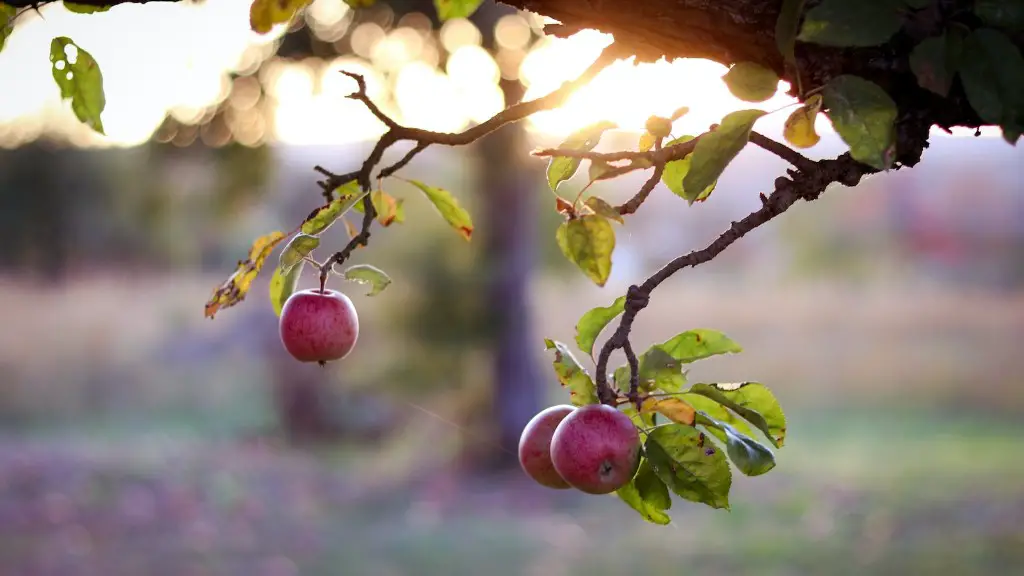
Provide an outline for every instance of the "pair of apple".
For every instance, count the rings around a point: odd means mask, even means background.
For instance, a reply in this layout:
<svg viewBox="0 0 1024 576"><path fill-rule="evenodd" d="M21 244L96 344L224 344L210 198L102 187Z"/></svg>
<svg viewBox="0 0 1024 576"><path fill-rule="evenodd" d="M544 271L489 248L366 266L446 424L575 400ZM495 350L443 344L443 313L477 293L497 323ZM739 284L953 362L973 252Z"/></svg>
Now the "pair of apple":
<svg viewBox="0 0 1024 576"><path fill-rule="evenodd" d="M532 418L522 432L518 452L520 463L527 475L540 484L553 489L573 488L589 494L606 494L616 491L631 481L638 469L641 457L641 443L638 431L629 416L613 407L601 403L576 407L568 405L556 405L543 410Z"/></svg>

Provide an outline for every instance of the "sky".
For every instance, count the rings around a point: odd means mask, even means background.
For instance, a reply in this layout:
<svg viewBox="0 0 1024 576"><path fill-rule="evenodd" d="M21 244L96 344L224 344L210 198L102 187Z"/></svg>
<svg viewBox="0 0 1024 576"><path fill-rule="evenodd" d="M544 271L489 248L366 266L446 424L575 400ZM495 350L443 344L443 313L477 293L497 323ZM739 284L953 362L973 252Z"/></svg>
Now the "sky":
<svg viewBox="0 0 1024 576"><path fill-rule="evenodd" d="M59 4L48 4L39 14L23 13L0 55L0 74L6 88L0 91L0 146L15 147L47 133L81 147L135 146L150 140L167 115L193 124L227 98L229 135L244 144L331 145L373 140L384 128L360 103L345 98L356 86L340 69L366 75L370 95L388 113L405 125L440 131L459 131L500 111L505 104L497 83L501 75L519 77L527 87L526 99L544 95L583 71L613 38L588 30L567 39L544 38L528 47L531 29L538 29L544 20L532 15L507 15L497 26L498 53L493 55L480 47L481 34L469 20L449 20L437 35L426 32L425 19L404 18L385 29L373 21L354 24L352 11L340 0L315 0L300 18L321 40L334 41L348 35L353 53L327 60L312 58L292 63L272 59L284 25L263 36L249 29L249 0L207 0L201 4L179 3L124 4L98 14L74 14ZM785 95L786 82L769 101L753 104L735 99L720 78L728 69L710 61L688 59L636 65L629 61L617 62L572 96L561 109L537 113L526 124L540 141L553 142L594 121L611 120L623 131L639 133L650 114L668 115L683 105L692 110L674 125L673 136L699 133L731 111L753 108L777 112L758 121L757 129L776 135L795 100ZM102 116L107 135L99 135L77 121L52 79L49 58L49 40L60 35L67 35L96 58L102 71L107 104ZM816 120L819 134L833 133L823 114Z"/></svg>

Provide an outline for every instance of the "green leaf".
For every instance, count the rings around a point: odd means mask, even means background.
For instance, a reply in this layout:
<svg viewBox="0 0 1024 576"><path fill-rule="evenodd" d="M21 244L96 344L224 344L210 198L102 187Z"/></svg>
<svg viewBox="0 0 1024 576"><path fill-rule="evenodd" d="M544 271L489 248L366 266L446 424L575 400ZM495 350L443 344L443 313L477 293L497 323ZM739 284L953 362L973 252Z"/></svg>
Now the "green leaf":
<svg viewBox="0 0 1024 576"><path fill-rule="evenodd" d="M775 467L776 463L773 453L765 446L725 425L725 432L727 436L727 453L730 459L745 476L757 476L766 473Z"/></svg>
<svg viewBox="0 0 1024 576"><path fill-rule="evenodd" d="M17 9L6 4L0 3L0 50L2 50L8 37L13 31L13 25L12 21L17 13Z"/></svg>
<svg viewBox="0 0 1024 576"><path fill-rule="evenodd" d="M1017 0L974 0L974 14L987 25L1013 31L1024 31L1024 2Z"/></svg>
<svg viewBox="0 0 1024 576"><path fill-rule="evenodd" d="M717 179L710 184L693 199L689 198L684 191L683 181L690 170L693 153L691 153L679 160L674 160L666 163L662 176L662 182L674 193L678 196L691 202L700 201L708 197L714 190L717 184ZM666 147L687 142L693 139L693 136L686 135L672 140L665 144Z"/></svg>
<svg viewBox="0 0 1024 576"><path fill-rule="evenodd" d="M100 5L95 5L79 4L64 1L63 4L66 9L71 12L85 14L108 11L113 5L108 5L104 6Z"/></svg>
<svg viewBox="0 0 1024 576"><path fill-rule="evenodd" d="M288 298L293 294L295 290L306 261L300 261L297 265L290 268L287 272L283 272L280 266L276 268L272 276L269 287L269 296L275 313L279 318L284 305Z"/></svg>
<svg viewBox="0 0 1024 576"><path fill-rule="evenodd" d="M277 24L290 23L298 12L312 1L310 0L253 0L250 6L250 28L257 33L266 34Z"/></svg>
<svg viewBox="0 0 1024 576"><path fill-rule="evenodd" d="M729 424L718 421L704 413L699 412L696 419L697 423L703 425L717 438L726 443L727 453L730 459L745 476L757 476L766 473L776 466L774 455L768 448L739 431Z"/></svg>
<svg viewBox="0 0 1024 576"><path fill-rule="evenodd" d="M553 366L558 379L561 385L569 389L570 393L570 402L576 406L580 406L599 403L596 387L589 375L576 359L565 344L549 339L545 339L546 350L554 350Z"/></svg>
<svg viewBox="0 0 1024 576"><path fill-rule="evenodd" d="M615 246L615 232L608 219L598 215L587 215L566 221L560 225L556 232L556 242L565 256L574 263L598 286L604 286L610 274L612 265L612 256Z"/></svg>
<svg viewBox="0 0 1024 576"><path fill-rule="evenodd" d="M699 198L707 188L716 182L729 164L747 144L754 122L767 113L761 110L741 110L726 115L719 126L712 131L701 136L690 157L691 166L683 181L684 194L691 204Z"/></svg>
<svg viewBox="0 0 1024 576"><path fill-rule="evenodd" d="M606 162L599 160L591 160L588 175L590 181L596 181L601 179L613 169L613 166Z"/></svg>
<svg viewBox="0 0 1024 576"><path fill-rule="evenodd" d="M373 6L377 0L344 0L345 3L354 9Z"/></svg>
<svg viewBox="0 0 1024 576"><path fill-rule="evenodd" d="M690 363L713 356L730 353L739 353L743 351L742 347L723 333L719 331L708 329L694 329L678 334L660 345L660 348L682 363Z"/></svg>
<svg viewBox="0 0 1024 576"><path fill-rule="evenodd" d="M596 214L623 224L624 220L619 212L613 206L603 199L599 197L590 197L585 200L584 204L592 210Z"/></svg>
<svg viewBox="0 0 1024 576"><path fill-rule="evenodd" d="M576 326L576 342L579 348L593 358L593 347L601 331L615 318L623 312L626 299L624 295L614 301L610 306L593 308L582 316Z"/></svg>
<svg viewBox="0 0 1024 576"><path fill-rule="evenodd" d="M660 525L668 525L672 519L663 512L671 507L671 499L667 487L661 479L655 474L645 459L640 465L637 473L631 481L616 492L619 497L642 516L648 522Z"/></svg>
<svg viewBox="0 0 1024 576"><path fill-rule="evenodd" d="M897 115L897 107L887 93L876 84L853 75L840 75L832 79L823 90L824 103L828 109L827 114L837 132L850 148L851 156L856 160L880 170L886 170L891 166L895 157L895 122Z"/></svg>
<svg viewBox="0 0 1024 576"><path fill-rule="evenodd" d="M680 392L687 382L682 370L682 362L670 354L661 346L656 345L651 347L638 358L639 364L639 388L645 392L652 392L659 389L669 393Z"/></svg>
<svg viewBox="0 0 1024 576"><path fill-rule="evenodd" d="M642 443L646 441L647 435L642 428L650 428L654 426L653 415L650 411L646 411L640 414L633 403L621 405L620 410L628 416L639 429L638 431ZM615 371L617 384L620 370L624 367L627 371L625 374L625 386L628 386L628 366L623 366ZM619 388L623 388L622 383Z"/></svg>
<svg viewBox="0 0 1024 576"><path fill-rule="evenodd" d="M279 265L283 273L289 272L293 266L303 261L304 257L314 250L320 243L320 237L300 233L295 235L292 239L285 247L280 254Z"/></svg>
<svg viewBox="0 0 1024 576"><path fill-rule="evenodd" d="M826 46L841 47L860 47L873 46L885 43L900 29L903 23L903 17L901 13L902 3L898 0L824 0L806 13L798 40Z"/></svg>
<svg viewBox="0 0 1024 576"><path fill-rule="evenodd" d="M705 435L692 427L678 424L658 427L651 432L645 444L645 452L650 466L660 479L676 494L688 500L703 503L717 509L729 509L728 497L732 480L731 471L724 453L710 442Z"/></svg>
<svg viewBox="0 0 1024 576"><path fill-rule="evenodd" d="M374 296L378 294L388 287L392 282L391 278L380 269L370 265L364 264L351 266L342 273L344 279L370 285L372 289L365 295L370 296Z"/></svg>
<svg viewBox="0 0 1024 576"><path fill-rule="evenodd" d="M434 0L434 4L437 10L439 18L442 22L455 18L469 18L478 8L483 0Z"/></svg>
<svg viewBox="0 0 1024 576"><path fill-rule="evenodd" d="M104 134L101 115L106 105L102 74L98 65L90 53L76 45L70 38L62 36L54 38L51 42L50 55L53 77L60 90L62 100L71 100L71 107L78 119L100 134Z"/></svg>
<svg viewBox="0 0 1024 576"><path fill-rule="evenodd" d="M800 19L805 0L784 0L776 23L775 34L776 44L786 63L792 65L796 64L794 49L796 37L799 29Z"/></svg>
<svg viewBox="0 0 1024 576"><path fill-rule="evenodd" d="M363 199L366 194L360 187L356 181L352 180L341 186L335 192L339 195L334 200L315 210L305 219L301 226L301 232L310 235L318 235L331 226L341 216Z"/></svg>
<svg viewBox="0 0 1024 576"><path fill-rule="evenodd" d="M1007 132L1019 134L1024 128L1024 58L1011 40L1003 33L996 30L982 28L971 33L964 42L960 74L968 100L981 119L987 123L1003 126L1005 136Z"/></svg>
<svg viewBox="0 0 1024 576"><path fill-rule="evenodd" d="M558 148L586 151L592 150L599 142L601 137L605 131L616 127L616 123L601 121L581 129L568 136ZM558 184L572 177L576 172L582 160L574 158L555 156L550 159L547 170L547 178L550 189L556 192Z"/></svg>
<svg viewBox="0 0 1024 576"><path fill-rule="evenodd" d="M723 80L732 94L742 100L750 102L761 102L769 99L776 94L780 78L774 71L754 62L739 62L730 68L727 73L723 76Z"/></svg>
<svg viewBox="0 0 1024 576"><path fill-rule="evenodd" d="M468 241L471 239L474 228L470 215L459 203L457 199L447 190L427 185L421 182L413 180L407 180L422 191L433 204L440 214L458 234Z"/></svg>
<svg viewBox="0 0 1024 576"><path fill-rule="evenodd" d="M941 36L932 37L924 40L916 46L909 56L910 67L917 79L920 86L943 97L947 96L959 66L963 44L963 40L959 34L952 29Z"/></svg>
<svg viewBox="0 0 1024 576"><path fill-rule="evenodd" d="M703 395L691 393L685 393L677 396L692 406L698 413L702 413L718 422L725 423L730 425L739 432L748 436L752 434L751 430L747 422L721 404ZM726 443L726 438L724 434L721 430L708 427L708 431Z"/></svg>
<svg viewBox="0 0 1024 576"><path fill-rule="evenodd" d="M247 259L239 261L235 272L223 283L215 289L213 295L205 304L204 313L207 318L214 318L217 311L236 305L244 299L254 280L258 275L266 260L274 249L286 236L283 232L275 231L258 238L253 242Z"/></svg>
<svg viewBox="0 0 1024 576"><path fill-rule="evenodd" d="M740 415L757 428L762 431L776 448L781 448L784 444L786 432L786 419L779 403L769 389L762 384L754 382L731 384L718 383L714 384L699 383L692 386L687 393L705 396L719 403Z"/></svg>

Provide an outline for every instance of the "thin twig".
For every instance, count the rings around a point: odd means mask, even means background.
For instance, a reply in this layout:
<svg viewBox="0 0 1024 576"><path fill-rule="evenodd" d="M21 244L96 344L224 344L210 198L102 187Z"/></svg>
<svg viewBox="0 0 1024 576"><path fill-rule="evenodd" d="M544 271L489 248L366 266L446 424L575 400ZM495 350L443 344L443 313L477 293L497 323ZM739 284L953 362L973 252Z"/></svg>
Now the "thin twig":
<svg viewBox="0 0 1024 576"><path fill-rule="evenodd" d="M659 164L655 166L655 170L649 178L635 195L630 200L615 208L621 216L635 213L653 190L661 179L665 168L665 164Z"/></svg>

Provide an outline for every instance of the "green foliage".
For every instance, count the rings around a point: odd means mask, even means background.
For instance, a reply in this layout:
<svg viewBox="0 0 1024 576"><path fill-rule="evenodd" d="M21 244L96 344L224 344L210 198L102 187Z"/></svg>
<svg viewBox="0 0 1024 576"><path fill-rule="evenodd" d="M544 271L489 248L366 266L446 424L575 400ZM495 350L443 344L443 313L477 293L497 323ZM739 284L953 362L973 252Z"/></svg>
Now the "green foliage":
<svg viewBox="0 0 1024 576"><path fill-rule="evenodd" d="M786 432L786 420L781 407L769 389L762 384L753 382L734 384L709 384L701 383L693 385L687 392L704 396L737 413L765 434L776 448L781 448L784 444Z"/></svg>
<svg viewBox="0 0 1024 576"><path fill-rule="evenodd" d="M672 519L664 512L671 508L671 498L666 485L653 471L645 459L640 465L636 474L632 480L616 492L619 497L641 515L646 521L660 525L668 525Z"/></svg>
<svg viewBox="0 0 1024 576"><path fill-rule="evenodd" d="M343 0L347 5L354 9L373 6L376 2L376 0Z"/></svg>
<svg viewBox="0 0 1024 576"><path fill-rule="evenodd" d="M729 493L732 481L732 474L724 453L712 444L703 433L690 426L674 424L657 427L651 431L645 444L645 453L650 466L655 473L674 493L687 500L706 504L717 509L729 509Z"/></svg>
<svg viewBox="0 0 1024 576"><path fill-rule="evenodd" d="M6 4L0 3L0 52L3 48L7 39L13 30L13 25L12 21L16 15L17 9Z"/></svg>
<svg viewBox="0 0 1024 576"><path fill-rule="evenodd" d="M682 369L682 362L668 352L663 346L657 345L651 347L638 358L639 366L639 386L642 391L651 392L658 390L671 393L681 391L686 382ZM626 375L628 380L628 369Z"/></svg>
<svg viewBox="0 0 1024 576"><path fill-rule="evenodd" d="M474 228L470 214L461 206L456 198L447 190L427 185L421 182L413 180L406 180L422 191L445 220L457 233L467 241L471 240Z"/></svg>
<svg viewBox="0 0 1024 576"><path fill-rule="evenodd" d="M800 19L805 0L784 0L775 26L775 37L777 48L784 58L785 62L791 66L795 66L796 62L794 50L796 38L799 30Z"/></svg>
<svg viewBox="0 0 1024 576"><path fill-rule="evenodd" d="M576 342L580 350L585 352L593 358L593 347L601 331L615 318L623 312L626 299L626 296L620 296L609 307L597 307L590 310L581 317L576 326Z"/></svg>
<svg viewBox="0 0 1024 576"><path fill-rule="evenodd" d="M342 277L348 280L370 285L371 289L366 295L369 296L374 296L380 293L389 286L392 282L391 278L384 272L378 268L367 264L353 265L342 272Z"/></svg>
<svg viewBox="0 0 1024 576"><path fill-rule="evenodd" d="M673 193L682 198L688 200L691 204L695 201L701 201L707 198L714 190L717 184L717 179L693 197L688 197L684 189L683 182L690 170L693 152L682 159L666 163L662 176L662 181ZM693 139L693 136L685 135L667 142L666 147L687 142Z"/></svg>
<svg viewBox="0 0 1024 576"><path fill-rule="evenodd" d="M298 281L305 266L305 261L300 260L298 264L289 268L286 272L279 266L275 269L270 281L269 288L269 297L275 314L280 317L284 305L287 300L295 291Z"/></svg>
<svg viewBox="0 0 1024 576"><path fill-rule="evenodd" d="M434 5L437 10L439 18L442 22L455 18L469 18L478 8L483 0L434 0Z"/></svg>
<svg viewBox="0 0 1024 576"><path fill-rule="evenodd" d="M895 133L896 105L886 92L876 84L854 75L840 75L830 80L823 90L824 105L829 109L827 113L838 134L850 148L851 156L856 160L880 170L885 170L892 166L896 152Z"/></svg>
<svg viewBox="0 0 1024 576"><path fill-rule="evenodd" d="M615 128L616 124L606 121L601 121L577 131L567 137L558 148L585 151L592 150L600 141L601 137L605 131ZM551 190L556 191L559 183L569 179L575 174L582 160L575 158L552 156L547 169L547 181Z"/></svg>
<svg viewBox="0 0 1024 576"><path fill-rule="evenodd" d="M1024 31L1024 2L1017 0L975 0L973 10L976 16L987 25L1015 32Z"/></svg>
<svg viewBox="0 0 1024 576"><path fill-rule="evenodd" d="M715 183L729 164L747 144L754 122L766 113L761 110L741 110L726 115L718 127L700 138L691 156L691 166L683 181L684 196L691 204L698 199L707 188Z"/></svg>
<svg viewBox="0 0 1024 576"><path fill-rule="evenodd" d="M604 286L610 274L612 265L612 255L616 242L614 229L608 219L602 216L594 214L572 218L562 223L556 231L556 241L563 254L576 265L598 286Z"/></svg>
<svg viewBox="0 0 1024 576"><path fill-rule="evenodd" d="M299 263L320 244L320 237L301 233L292 237L292 238L282 251L279 260L279 267L284 272L290 271L292 267Z"/></svg>
<svg viewBox="0 0 1024 576"><path fill-rule="evenodd" d="M302 233L312 235L320 234L327 229L339 218L361 201L366 194L359 186L356 181L352 180L335 190L338 197L311 213L303 222L300 229Z"/></svg>
<svg viewBox="0 0 1024 576"><path fill-rule="evenodd" d="M743 474L749 476L758 476L766 473L775 467L776 463L773 454L769 449L725 422L720 422L704 413L698 413L696 421L703 426L717 438L726 443L727 453L730 459Z"/></svg>
<svg viewBox="0 0 1024 576"><path fill-rule="evenodd" d="M903 23L902 4L899 0L825 0L807 11L797 40L828 46L843 47L861 47L878 45L886 42L899 30Z"/></svg>
<svg viewBox="0 0 1024 576"><path fill-rule="evenodd" d="M80 4L64 1L63 6L69 11L75 13L85 14L108 11L113 6L109 5L104 6L102 5L96 5Z"/></svg>
<svg viewBox="0 0 1024 576"><path fill-rule="evenodd" d="M679 333L659 346L670 355L684 364L690 363L713 356L731 353L739 353L743 351L742 347L723 333L719 331L708 329L694 329Z"/></svg>
<svg viewBox="0 0 1024 576"><path fill-rule="evenodd" d="M969 102L983 121L1002 126L1004 136L1010 142L1014 144L1024 128L1024 58L1010 39L1001 31L983 28L973 31L964 41L960 74Z"/></svg>
<svg viewBox="0 0 1024 576"><path fill-rule="evenodd" d="M585 200L584 205L592 210L596 214L603 217L617 222L623 224L624 220L620 213L613 206L603 199L599 197L590 197Z"/></svg>
<svg viewBox="0 0 1024 576"><path fill-rule="evenodd" d="M751 62L739 62L730 68L728 72L724 75L723 79L731 93L739 99L750 102L760 102L770 99L776 93L780 79L775 72L759 64Z"/></svg>
<svg viewBox="0 0 1024 576"><path fill-rule="evenodd" d="M909 58L910 67L917 79L920 86L937 94L944 97L948 94L960 64L961 55L963 50L963 37L957 28L950 28L944 34L925 39L914 48Z"/></svg>
<svg viewBox="0 0 1024 576"><path fill-rule="evenodd" d="M569 389L571 403L576 406L580 406L598 403L596 387L589 375L565 344L549 339L545 339L546 350L554 350L553 366L557 377L561 385Z"/></svg>
<svg viewBox="0 0 1024 576"><path fill-rule="evenodd" d="M60 90L62 100L70 100L73 111L78 119L100 134L104 133L101 115L106 105L102 74L98 65L90 53L75 44L70 38L62 36L51 40L50 56L53 77Z"/></svg>

